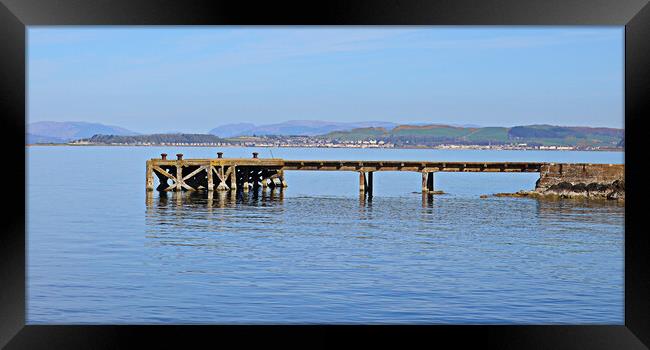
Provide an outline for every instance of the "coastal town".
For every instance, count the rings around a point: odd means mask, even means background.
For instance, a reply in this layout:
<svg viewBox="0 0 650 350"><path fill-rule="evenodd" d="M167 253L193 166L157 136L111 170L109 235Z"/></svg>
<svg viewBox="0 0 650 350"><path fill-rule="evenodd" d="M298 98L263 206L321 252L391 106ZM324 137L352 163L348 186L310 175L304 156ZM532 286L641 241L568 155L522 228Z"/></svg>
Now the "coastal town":
<svg viewBox="0 0 650 350"><path fill-rule="evenodd" d="M624 129L593 127L575 127L544 125L529 125L510 127L500 127L454 126L437 124L419 125L402 125L347 128L341 125L317 124L307 125L303 122L288 122L254 127L235 125L223 125L204 133L160 133L144 134L117 127L85 123L60 123L44 122L30 125L26 138L26 145L119 146L179 146L202 147L270 147L335 148L404 148L498 150L620 151L624 149Z"/></svg>
<svg viewBox="0 0 650 350"><path fill-rule="evenodd" d="M569 151L621 151L622 147L582 146L532 145L525 143L497 144L466 144L442 143L435 145L403 144L399 145L381 140L359 140L355 141L347 140L330 140L307 137L286 137L282 138L248 137L244 137L221 142L152 142L132 140L123 142L95 142L84 139L71 141L66 145L83 146L101 145L120 146L167 146L190 147L276 147L299 148L413 148L436 149L499 150L546 150Z"/></svg>

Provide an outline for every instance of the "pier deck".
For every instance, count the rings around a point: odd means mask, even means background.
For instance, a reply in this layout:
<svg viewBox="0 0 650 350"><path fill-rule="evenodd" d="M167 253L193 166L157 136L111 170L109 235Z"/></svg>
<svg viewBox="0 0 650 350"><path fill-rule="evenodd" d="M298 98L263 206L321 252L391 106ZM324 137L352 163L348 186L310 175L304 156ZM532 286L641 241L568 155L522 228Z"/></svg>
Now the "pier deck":
<svg viewBox="0 0 650 350"><path fill-rule="evenodd" d="M328 171L360 171L364 172L385 171L438 172L436 171L447 172L539 172L543 163L523 162L440 162L418 161L392 161L388 160L374 161L316 160L283 160L283 170L305 170Z"/></svg>
<svg viewBox="0 0 650 350"><path fill-rule="evenodd" d="M154 175L159 179L159 184L155 189L162 191L202 190L235 191L239 189L247 193L249 189L287 187L283 171L353 171L359 173L359 190L372 196L373 180L373 173L377 171L403 171L418 172L422 174L422 193L434 192L434 172L539 172L541 177L562 179L564 173L579 177L588 178L594 174L623 173L623 164L568 164L533 162L448 162L430 161L358 160L287 160L279 158L259 158L257 153L253 153L253 158L223 158L223 153L218 152L218 158L192 159L183 159L183 154L177 154L177 159L169 160L166 154L161 154L161 158L147 160L146 190L150 191L154 190Z"/></svg>

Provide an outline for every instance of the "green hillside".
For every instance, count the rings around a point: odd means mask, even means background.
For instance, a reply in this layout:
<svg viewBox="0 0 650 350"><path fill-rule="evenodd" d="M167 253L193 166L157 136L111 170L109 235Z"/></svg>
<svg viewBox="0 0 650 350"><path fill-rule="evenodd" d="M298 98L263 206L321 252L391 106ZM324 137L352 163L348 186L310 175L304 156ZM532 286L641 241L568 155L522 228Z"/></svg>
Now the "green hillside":
<svg viewBox="0 0 650 350"><path fill-rule="evenodd" d="M390 131L392 137L411 136L423 136L441 139L456 139L467 135L472 132L473 129L456 127L435 125L431 126L399 126Z"/></svg>
<svg viewBox="0 0 650 350"><path fill-rule="evenodd" d="M511 128L509 132L510 139L521 142L536 143L544 145L589 146L607 146L616 147L620 142L624 135L623 129L603 128L571 127L563 127L548 125L531 125L529 126L519 126Z"/></svg>
<svg viewBox="0 0 650 350"><path fill-rule="evenodd" d="M321 137L349 141L376 139L388 136L388 131L384 128L378 127L371 127L367 128L360 128L354 129L350 131L339 131L331 132Z"/></svg>
<svg viewBox="0 0 650 350"><path fill-rule="evenodd" d="M336 131L318 137L338 141L347 141L380 140L398 145L428 145L451 144L493 145L506 144L519 144L523 143L533 146L537 145L609 147L618 147L623 137L623 130L610 128L571 127L545 125L516 126L511 128L497 127L470 128L441 125L426 125L422 126L406 125L400 125L390 130L383 128L361 128L348 131Z"/></svg>
<svg viewBox="0 0 650 350"><path fill-rule="evenodd" d="M466 140L473 142L487 142L506 143L510 141L508 134L508 128L500 127L485 127L483 128L479 128L465 137Z"/></svg>

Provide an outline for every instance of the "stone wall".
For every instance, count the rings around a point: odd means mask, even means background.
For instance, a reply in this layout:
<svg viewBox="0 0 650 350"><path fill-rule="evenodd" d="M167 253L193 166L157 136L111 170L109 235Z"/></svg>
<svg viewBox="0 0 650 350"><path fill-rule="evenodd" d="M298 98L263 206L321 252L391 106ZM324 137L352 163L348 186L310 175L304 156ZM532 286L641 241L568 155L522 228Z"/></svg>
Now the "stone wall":
<svg viewBox="0 0 650 350"><path fill-rule="evenodd" d="M575 185L582 183L587 185L591 183L606 184L610 184L618 180L624 180L624 165L618 164L558 164L551 163L541 165L540 178L536 185L536 189L542 191L546 190L552 186L562 183L568 183Z"/></svg>
<svg viewBox="0 0 650 350"><path fill-rule="evenodd" d="M615 199L624 199L624 165L616 164L556 164L550 163L542 165L539 179L536 184L535 192L542 194L558 195L562 197L581 197Z"/></svg>

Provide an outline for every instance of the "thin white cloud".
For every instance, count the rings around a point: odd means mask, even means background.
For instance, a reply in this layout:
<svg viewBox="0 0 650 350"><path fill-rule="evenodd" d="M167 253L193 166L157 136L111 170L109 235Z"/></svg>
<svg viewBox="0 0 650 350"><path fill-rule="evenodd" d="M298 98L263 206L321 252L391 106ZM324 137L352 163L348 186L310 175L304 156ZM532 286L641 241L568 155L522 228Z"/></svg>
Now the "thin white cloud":
<svg viewBox="0 0 650 350"><path fill-rule="evenodd" d="M59 28L38 27L29 30L29 48L38 48L49 45L66 46L84 46L88 41L108 40L118 38L128 38L129 32L138 33L145 31L159 33L157 42L150 45L159 45L161 50L142 51L140 55L120 51L121 45L117 44L115 52L106 54L105 60L112 57L123 64L138 69L150 69L156 67L172 69L179 64L194 66L201 65L208 67L228 67L252 64L261 64L285 59L342 53L398 49L474 49L505 49L528 48L589 42L608 39L623 32L575 28L562 29L517 27L512 29L495 27L479 28L425 27L297 27L209 27L204 29L175 27L155 28L142 27L122 28ZM474 31L476 37L458 37L458 32Z"/></svg>

